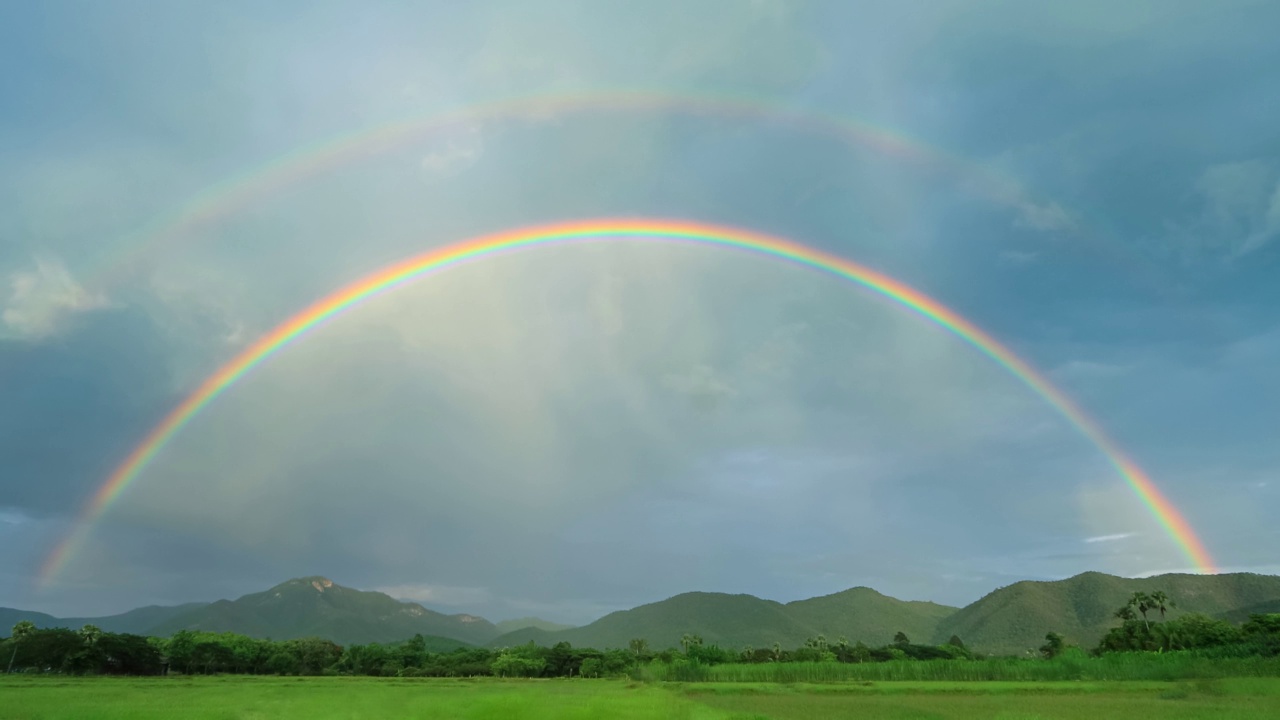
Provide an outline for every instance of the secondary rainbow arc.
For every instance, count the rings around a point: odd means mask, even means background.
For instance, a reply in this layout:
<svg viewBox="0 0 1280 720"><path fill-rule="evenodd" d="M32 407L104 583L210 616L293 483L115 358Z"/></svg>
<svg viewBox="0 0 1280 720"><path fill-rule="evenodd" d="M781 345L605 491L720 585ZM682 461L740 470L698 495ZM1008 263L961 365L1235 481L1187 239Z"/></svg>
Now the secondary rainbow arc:
<svg viewBox="0 0 1280 720"><path fill-rule="evenodd" d="M133 266L133 259L151 256L162 245L188 231L229 216L271 194L326 171L424 139L437 130L477 123L516 118L539 119L593 111L629 113L659 112L711 117L755 119L792 126L855 146L871 148L885 156L949 172L966 180L967 187L998 205L1020 207L1031 203L1018 182L983 165L928 143L890 126L815 110L788 107L754 97L723 94L695 94L615 89L589 91L573 94L516 96L427 113L376 124L309 144L210 185L166 213L154 217L84 271L85 284L101 290Z"/></svg>
<svg viewBox="0 0 1280 720"><path fill-rule="evenodd" d="M375 272L332 293L286 320L217 370L159 422L104 482L87 503L74 530L53 549L41 569L40 582L43 586L53 579L90 534L95 521L137 479L169 441L205 407L248 372L319 325L366 300L432 272L509 251L580 241L626 239L660 242L688 242L706 246L740 250L788 261L843 278L894 302L949 331L1006 369L1054 408L1100 450L1178 547L1202 573L1217 572L1213 559L1182 513L1166 498L1153 481L1079 406L1027 363L980 328L932 298L891 277L823 251L764 234L738 228L683 221L625 218L611 218L528 227L484 236L421 254Z"/></svg>

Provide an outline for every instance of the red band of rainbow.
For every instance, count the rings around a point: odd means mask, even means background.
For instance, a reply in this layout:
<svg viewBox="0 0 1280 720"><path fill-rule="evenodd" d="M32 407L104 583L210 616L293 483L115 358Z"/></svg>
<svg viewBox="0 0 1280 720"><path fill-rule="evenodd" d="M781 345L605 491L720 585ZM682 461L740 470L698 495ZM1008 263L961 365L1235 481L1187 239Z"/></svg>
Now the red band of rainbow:
<svg viewBox="0 0 1280 720"><path fill-rule="evenodd" d="M742 229L683 221L616 218L528 227L482 237L423 253L367 276L323 298L276 327L215 372L155 427L114 471L88 502L75 529L54 548L41 569L40 582L47 585L90 534L93 524L153 460L162 448L199 412L246 373L317 326L364 301L435 271L509 251L580 241L619 239L664 242L690 242L705 246L742 250L792 262L844 278L907 308L956 335L1009 371L1064 416L1077 430L1099 448L1172 539L1201 573L1217 572L1213 559L1184 517L1147 476L1074 402L1025 362L979 328L935 300L897 280L834 255L785 240Z"/></svg>

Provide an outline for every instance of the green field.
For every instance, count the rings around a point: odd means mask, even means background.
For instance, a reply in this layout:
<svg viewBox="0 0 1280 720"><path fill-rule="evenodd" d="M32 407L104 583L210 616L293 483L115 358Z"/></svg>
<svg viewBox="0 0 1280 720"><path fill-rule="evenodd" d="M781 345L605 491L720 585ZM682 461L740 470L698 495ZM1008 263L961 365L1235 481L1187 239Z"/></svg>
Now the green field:
<svg viewBox="0 0 1280 720"><path fill-rule="evenodd" d="M475 719L522 718L576 718L749 720L804 718L975 719L1158 718L1162 720L1280 718L1280 678L1232 678L1176 682L899 682L827 684L822 685L750 683L645 684L602 680L478 680L327 678L212 677L130 678L0 677L0 719L53 720L76 718L181 718L230 720L266 718L345 719L402 717Z"/></svg>

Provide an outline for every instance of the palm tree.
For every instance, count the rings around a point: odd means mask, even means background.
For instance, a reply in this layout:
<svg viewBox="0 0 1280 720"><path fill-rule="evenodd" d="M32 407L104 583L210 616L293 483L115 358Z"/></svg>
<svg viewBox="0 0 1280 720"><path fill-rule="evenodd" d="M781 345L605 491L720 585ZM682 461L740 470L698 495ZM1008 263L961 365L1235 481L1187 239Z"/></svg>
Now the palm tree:
<svg viewBox="0 0 1280 720"><path fill-rule="evenodd" d="M1114 613L1115 617L1124 621L1130 621L1136 619L1136 616L1131 603L1120 608Z"/></svg>
<svg viewBox="0 0 1280 720"><path fill-rule="evenodd" d="M775 641L773 645L773 653L775 661L781 661L782 655L782 651L780 642Z"/></svg>
<svg viewBox="0 0 1280 720"><path fill-rule="evenodd" d="M36 630L34 623L28 620L18 621L12 629L10 640L14 643L14 650L11 657L7 672L11 673L18 648L22 642Z"/></svg>
<svg viewBox="0 0 1280 720"><path fill-rule="evenodd" d="M1149 601L1153 609L1158 610L1163 621L1168 609L1176 607L1176 605L1168 595L1162 591L1158 591L1149 595Z"/></svg>
<svg viewBox="0 0 1280 720"><path fill-rule="evenodd" d="M103 632L97 627L91 624L85 624L79 632L79 634L87 647L91 647L95 645Z"/></svg>
<svg viewBox="0 0 1280 720"><path fill-rule="evenodd" d="M1154 608L1151 598L1144 592L1139 591L1134 593L1129 602L1130 606L1136 608L1143 618L1144 625L1149 631L1149 623L1147 619L1147 613Z"/></svg>
<svg viewBox="0 0 1280 720"><path fill-rule="evenodd" d="M688 633L684 633L680 641L684 652L688 656L689 647L692 643L693 636Z"/></svg>

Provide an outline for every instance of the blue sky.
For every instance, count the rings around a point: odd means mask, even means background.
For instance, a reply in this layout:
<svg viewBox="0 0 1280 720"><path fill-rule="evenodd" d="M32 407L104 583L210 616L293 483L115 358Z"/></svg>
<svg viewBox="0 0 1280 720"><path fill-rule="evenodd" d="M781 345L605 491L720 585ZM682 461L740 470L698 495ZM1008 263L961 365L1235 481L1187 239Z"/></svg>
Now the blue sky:
<svg viewBox="0 0 1280 720"><path fill-rule="evenodd" d="M740 591L785 601L864 584L903 598L963 604L1014 580L1064 577L1087 570L1133 575L1188 569L1189 563L1096 449L1015 378L952 336L849 286L781 264L702 248L599 245L506 256L434 277L365 305L283 353L232 389L188 426L94 527L90 541L47 588L36 587L37 567L108 473L204 377L307 303L394 260L477 235L536 223L622 214L719 222L772 233L870 265L930 294L999 338L1081 404L1180 507L1223 568L1275 573L1280 497L1280 207L1280 49L1272 36L1280 11L1268 2L1079 2L1048 8L993 0L923 3L736 1L206 4L138 1L7 4L0 17L0 177L0 545L0 605L79 615L243 594L310 573L496 619L534 614L571 623L687 590ZM775 118L607 109L481 116L327 168L138 250L142 230L214 187L308 146L370 127L518 95L559 97L628 89L680 95L749 97L779 109L840 117L916 139L928 161L915 161Z"/></svg>

